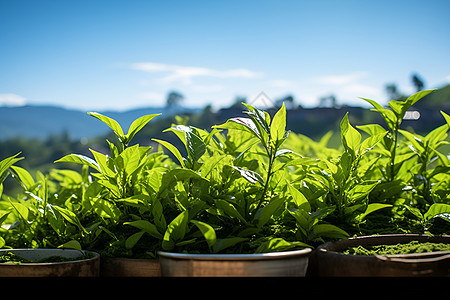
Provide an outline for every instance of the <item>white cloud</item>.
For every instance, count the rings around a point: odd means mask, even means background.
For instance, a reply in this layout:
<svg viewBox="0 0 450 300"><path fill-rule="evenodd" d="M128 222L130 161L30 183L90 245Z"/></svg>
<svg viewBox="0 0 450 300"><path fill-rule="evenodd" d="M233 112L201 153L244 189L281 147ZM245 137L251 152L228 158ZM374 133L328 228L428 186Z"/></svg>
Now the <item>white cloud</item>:
<svg viewBox="0 0 450 300"><path fill-rule="evenodd" d="M192 89L192 91L200 93L214 93L223 91L225 88L224 86L220 85L193 85L191 89Z"/></svg>
<svg viewBox="0 0 450 300"><path fill-rule="evenodd" d="M153 107L154 106L164 106L165 104L166 98L166 94L157 92L147 92L139 94L139 98L142 99L149 101L151 101Z"/></svg>
<svg viewBox="0 0 450 300"><path fill-rule="evenodd" d="M221 78L258 78L262 76L263 72L255 72L244 68L225 70L217 70L208 68L187 66L183 66L150 62L140 62L131 64L131 69L149 72L162 72L169 73L161 79L161 82L166 83L180 82L187 85L193 83L192 78L202 76Z"/></svg>
<svg viewBox="0 0 450 300"><path fill-rule="evenodd" d="M356 72L352 72L347 74L323 76L314 78L314 82L321 84L333 85L337 85L350 84L355 82L362 78L368 76L368 73L364 71L358 71Z"/></svg>
<svg viewBox="0 0 450 300"><path fill-rule="evenodd" d="M1 105L22 106L26 104L26 100L24 97L14 94L0 94L0 105Z"/></svg>
<svg viewBox="0 0 450 300"><path fill-rule="evenodd" d="M268 83L268 84L270 87L279 88L289 88L293 86L293 83L289 80L280 79L276 79L274 80L270 80Z"/></svg>
<svg viewBox="0 0 450 300"><path fill-rule="evenodd" d="M450 83L450 75L449 75L445 77L444 80L448 83Z"/></svg>
<svg viewBox="0 0 450 300"><path fill-rule="evenodd" d="M370 95L375 95L379 93L380 89L367 85L354 83L356 84L354 84L344 85L340 91L347 94L351 94Z"/></svg>

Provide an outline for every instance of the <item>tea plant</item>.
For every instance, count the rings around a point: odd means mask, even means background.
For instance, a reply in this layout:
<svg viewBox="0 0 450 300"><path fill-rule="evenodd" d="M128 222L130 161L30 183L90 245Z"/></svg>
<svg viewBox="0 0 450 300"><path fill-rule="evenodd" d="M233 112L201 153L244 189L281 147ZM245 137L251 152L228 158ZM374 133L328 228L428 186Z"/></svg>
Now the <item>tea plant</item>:
<svg viewBox="0 0 450 300"><path fill-rule="evenodd" d="M131 140L135 134L157 115L150 115L144 116L134 121L125 136L120 125L114 120L106 116L96 113L89 113L108 125L114 132L117 138L117 146L107 140L110 148L110 156L98 152L91 149L94 159L82 155L72 154L65 156L56 162L76 162L97 171L89 174L94 178L82 197L83 210L87 214L93 213L92 219L99 220L95 234L94 247L101 247L99 251L107 252L108 256L120 253L124 255L132 255L132 250L138 240L146 233L158 240L163 236L159 231L165 232L166 226L162 211L162 207L157 197L161 184L163 175L173 165L161 151L151 153L153 147L145 147L137 145L129 146ZM157 240L151 248L138 250L154 257L158 244ZM155 219L156 225L146 221L141 221L148 216ZM131 230L131 226L139 228L140 232L136 233ZM110 246L105 250L103 244Z"/></svg>
<svg viewBox="0 0 450 300"><path fill-rule="evenodd" d="M311 188L314 188L316 195L314 204L326 213L327 219L332 220L332 224L339 224L345 228L354 231L353 226L359 227L367 215L383 208L389 207L392 205L379 203L369 203L369 195L379 182L379 180L367 179L365 175L374 167L374 161L367 158L367 153L372 149L382 140L387 133L386 131L380 131L373 134L363 141L360 133L349 123L347 114L341 122L340 126L341 130L341 139L344 151L338 157L322 158L318 164L308 172L303 180L303 190L308 194L312 194ZM311 190L308 192L304 190Z"/></svg>
<svg viewBox="0 0 450 300"><path fill-rule="evenodd" d="M313 246L331 239L344 238L350 235L389 231L412 232L446 232L438 222L450 222L450 164L448 155L441 150L447 143L450 117L442 111L446 123L423 136L400 128L406 111L430 91L422 91L403 101L390 101L386 109L373 100L366 99L385 120L387 129L377 123L353 127L346 114L340 124L340 144L336 149L327 146L332 134L328 133L318 142L286 130L286 109L284 105L271 117L267 112L245 103L247 117L232 118L208 131L188 125L187 120L181 118L164 132L175 135L181 142L180 148L162 139L151 139L159 148L131 145L132 138L157 115L142 116L132 123L126 134L118 122L98 113L88 113L112 128L117 139L115 143L108 141L109 153L103 153L90 149L92 157L76 154L69 154L56 161L82 164L81 171L54 169L46 175L38 171L34 177L29 172L15 164L22 159L17 155L0 160L0 247L59 247L94 250L108 256L155 257L160 250L195 253L254 253L277 251ZM10 173L23 190L14 196L4 194L2 183Z"/></svg>
<svg viewBox="0 0 450 300"><path fill-rule="evenodd" d="M5 231L4 234L7 246L15 245L21 247L40 248L47 247L54 248L59 247L81 249L81 244L77 241L87 237L89 229L84 228L75 212L77 208L73 207L72 198L77 196L71 193L67 193L67 186L62 182L55 183L52 177L56 176L62 181L73 186L81 184L81 176L76 172L69 170L54 170L52 175L45 176L41 172L37 172L36 176L36 180L23 168L16 166L11 166L11 172L13 176L23 188L23 192L14 197L4 195L1 205L7 212L2 219ZM55 172L59 172L58 176Z"/></svg>
<svg viewBox="0 0 450 300"><path fill-rule="evenodd" d="M199 251L204 244L203 252L256 252L279 251L291 248L308 246L306 242L315 241L326 236L346 236L345 232L330 224L323 226L318 222L322 219L314 216L309 222L298 222L296 232L302 231L306 234L293 234L285 222L295 223L295 214L304 209L309 218L310 206L306 198L288 182L285 170L289 165L310 161L297 155L293 151L281 148L289 133L285 130L286 112L284 105L274 116L272 120L268 114L247 104L249 118L231 118L225 124L214 126L210 133L190 126L176 125L167 130L176 134L186 149L187 157L182 157L180 151L166 141L156 140L174 154L182 167L167 174L165 187L170 187L167 196L177 204L180 214L169 226L173 225L171 232L166 232L162 246L164 250L191 251ZM219 129L227 129L227 135L218 132ZM198 239L198 235L203 236L206 242Z"/></svg>

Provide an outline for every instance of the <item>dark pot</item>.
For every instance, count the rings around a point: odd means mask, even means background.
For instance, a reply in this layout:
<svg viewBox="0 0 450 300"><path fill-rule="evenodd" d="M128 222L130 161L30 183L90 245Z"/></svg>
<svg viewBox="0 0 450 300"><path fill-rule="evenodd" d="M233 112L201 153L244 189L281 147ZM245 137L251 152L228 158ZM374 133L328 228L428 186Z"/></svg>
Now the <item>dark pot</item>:
<svg viewBox="0 0 450 300"><path fill-rule="evenodd" d="M441 243L450 243L450 236L431 236L415 234L394 234L390 235L384 235L364 236L325 243L313 251L310 260L310 265L308 271L308 276L381 276L385 277L396 276L450 276L450 251L446 251L425 253L392 255L373 255L369 256L359 255L347 255L340 252L347 248L359 246L391 245L404 243L408 243L412 241Z"/></svg>
<svg viewBox="0 0 450 300"><path fill-rule="evenodd" d="M18 264L12 263L0 263L0 276L3 277L95 277L99 276L100 266L100 256L98 253L89 251L81 251L84 253L90 253L94 255L93 257L85 259L81 257L77 260L62 262L38 263L22 263ZM0 254L7 252L11 252L19 256L32 261L44 259L53 256L61 256L65 258L75 258L81 256L80 250L68 249L45 249L35 248L33 249L0 249Z"/></svg>

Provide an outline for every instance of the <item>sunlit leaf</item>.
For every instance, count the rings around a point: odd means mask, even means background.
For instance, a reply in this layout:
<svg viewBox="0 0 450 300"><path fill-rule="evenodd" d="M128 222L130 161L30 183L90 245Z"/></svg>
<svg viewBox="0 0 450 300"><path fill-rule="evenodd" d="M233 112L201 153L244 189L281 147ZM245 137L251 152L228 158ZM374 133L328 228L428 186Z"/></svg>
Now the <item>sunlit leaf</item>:
<svg viewBox="0 0 450 300"><path fill-rule="evenodd" d="M216 233L213 227L210 225L206 223L199 221L195 220L191 220L190 222L197 226L200 231L203 235L209 247L212 247L216 242Z"/></svg>
<svg viewBox="0 0 450 300"><path fill-rule="evenodd" d="M160 115L162 114L154 114L150 115L145 115L137 119L131 124L127 134L126 137L128 142L134 137L136 133L140 131L145 125L155 117Z"/></svg>
<svg viewBox="0 0 450 300"><path fill-rule="evenodd" d="M118 122L111 118L101 114L97 112L88 112L89 115L98 119L104 123L112 129L118 138L122 139L124 136L124 134L122 129Z"/></svg>

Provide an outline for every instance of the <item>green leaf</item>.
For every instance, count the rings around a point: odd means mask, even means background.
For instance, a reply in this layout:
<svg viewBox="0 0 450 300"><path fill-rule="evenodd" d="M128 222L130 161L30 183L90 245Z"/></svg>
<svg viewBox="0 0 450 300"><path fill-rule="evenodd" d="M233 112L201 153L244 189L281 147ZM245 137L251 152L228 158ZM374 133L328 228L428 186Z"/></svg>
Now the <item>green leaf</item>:
<svg viewBox="0 0 450 300"><path fill-rule="evenodd" d="M145 125L155 117L160 115L162 114L153 114L151 115L146 115L139 118L134 121L133 122L130 126L130 127L126 136L127 141L129 142L133 138L135 134L141 130Z"/></svg>
<svg viewBox="0 0 450 300"><path fill-rule="evenodd" d="M87 231L82 225L76 214L68 209L53 205L52 208L60 213L63 217L65 219L69 222L78 227L80 231L87 233Z"/></svg>
<svg viewBox="0 0 450 300"><path fill-rule="evenodd" d="M185 164L182 156L178 149L174 146L168 142L162 140L156 139L151 139L159 143L169 150L177 159L182 167L185 167Z"/></svg>
<svg viewBox="0 0 450 300"><path fill-rule="evenodd" d="M257 213L258 219L258 227L261 227L267 223L275 212L284 204L284 200L285 199L276 197L277 198L270 199L272 200Z"/></svg>
<svg viewBox="0 0 450 300"><path fill-rule="evenodd" d="M215 202L217 208L223 211L227 217L232 218L236 218L240 220L241 222L246 223L246 221L239 212L236 208L236 207L232 205L232 204L226 201L221 199L217 199Z"/></svg>
<svg viewBox="0 0 450 300"><path fill-rule="evenodd" d="M267 112L258 109L248 104L244 103L242 104L247 107L248 111L243 111L248 115L249 115L257 127L263 142L267 140L267 137L270 133L270 117Z"/></svg>
<svg viewBox="0 0 450 300"><path fill-rule="evenodd" d="M35 185L35 182L33 178L27 170L23 168L16 166L11 166L11 169L14 171L22 185L24 186L24 188L28 190L29 189Z"/></svg>
<svg viewBox="0 0 450 300"><path fill-rule="evenodd" d="M115 164L117 168L121 171L125 171L127 175L131 175L132 174L137 170L140 165L140 149L139 145L134 145L134 146L126 148L115 160Z"/></svg>
<svg viewBox="0 0 450 300"><path fill-rule="evenodd" d="M259 132L257 127L252 119L250 118L236 117L238 118L232 118L228 119L226 123L220 125L216 125L212 127L215 128L228 129L245 131L250 133L257 137L259 139L261 139L261 136Z"/></svg>
<svg viewBox="0 0 450 300"><path fill-rule="evenodd" d="M436 217L441 217L441 216L448 221L450 221L450 205L441 203L433 203L435 204L431 205L427 212L424 215L425 222L426 221L428 221Z"/></svg>
<svg viewBox="0 0 450 300"><path fill-rule="evenodd" d="M216 233L213 227L210 225L206 223L199 221L195 220L191 220L190 222L197 226L200 231L203 235L209 247L212 247L216 242Z"/></svg>
<svg viewBox="0 0 450 300"><path fill-rule="evenodd" d="M116 171L112 169L111 168L108 162L109 158L105 155L94 150L90 149L89 148L90 151L93 155L101 173L109 177L115 177L117 171Z"/></svg>
<svg viewBox="0 0 450 300"><path fill-rule="evenodd" d="M182 240L186 234L189 216L188 211L183 211L175 218L172 221L168 226L163 238L162 245L163 249L168 251L173 249L176 243Z"/></svg>
<svg viewBox="0 0 450 300"><path fill-rule="evenodd" d="M187 132L185 133L186 137L186 146L188 154L191 159L193 163L197 162L200 158L206 151L206 146L202 139L197 135L193 132L191 131L192 132Z"/></svg>
<svg viewBox="0 0 450 300"><path fill-rule="evenodd" d="M216 253L221 251L225 249L233 246L241 242L248 240L247 238L239 237L229 237L227 238L217 239L215 244L212 247L213 252Z"/></svg>
<svg viewBox="0 0 450 300"><path fill-rule="evenodd" d="M132 226L142 230L152 236L156 238L161 239L163 238L162 234L160 233L155 225L146 220L137 220L129 222L125 222L122 224Z"/></svg>
<svg viewBox="0 0 450 300"><path fill-rule="evenodd" d="M346 113L346 114L341 122L340 126L341 130L341 136L343 144L346 149L350 149L353 151L354 155L359 149L361 141L361 135L355 128L350 125L348 118L348 113Z"/></svg>
<svg viewBox="0 0 450 300"><path fill-rule="evenodd" d="M233 169L237 170L242 177L243 177L251 183L254 184L258 182L259 183L262 185L264 185L264 180L261 175L256 172L239 167L237 167L233 166Z"/></svg>
<svg viewBox="0 0 450 300"><path fill-rule="evenodd" d="M24 205L18 202L12 201L8 198L8 199L10 203L14 209L18 214L24 221L28 221L29 209Z"/></svg>
<svg viewBox="0 0 450 300"><path fill-rule="evenodd" d="M446 124L436 128L426 135L425 140L429 147L436 149L438 146L440 142L444 141L447 137L447 132L449 128L450 127Z"/></svg>
<svg viewBox="0 0 450 300"><path fill-rule="evenodd" d="M288 182L287 187L287 189L288 193L292 196L293 200L293 201L297 207L306 211L309 212L311 211L311 207L308 201L304 195L297 189L290 184Z"/></svg>
<svg viewBox="0 0 450 300"><path fill-rule="evenodd" d="M101 172L101 169L97 162L96 162L92 159L83 155L77 154L69 154L60 159L55 161L55 163L62 162L71 162L90 166L99 172Z"/></svg>
<svg viewBox="0 0 450 300"><path fill-rule="evenodd" d="M443 116L444 117L446 121L448 126L450 126L450 116L444 112L442 111L440 111Z"/></svg>
<svg viewBox="0 0 450 300"><path fill-rule="evenodd" d="M385 129L383 132L374 134L364 140L361 144L361 154L365 154L364 153L369 151L373 148L381 141L382 141L388 132Z"/></svg>
<svg viewBox="0 0 450 300"><path fill-rule="evenodd" d="M82 249L81 245L78 241L74 240L69 241L59 246L58 247L58 248L73 249L77 250L82 251Z"/></svg>
<svg viewBox="0 0 450 300"><path fill-rule="evenodd" d="M114 203L111 202L105 199L100 198L98 199L94 199L92 205L92 207L93 211L103 218L109 218L114 220L118 220L121 214L121 212Z"/></svg>
<svg viewBox="0 0 450 300"><path fill-rule="evenodd" d="M386 123L391 130L395 130L397 126L397 117L394 112L388 109L384 108L379 104L376 101L364 98L360 98L370 103L375 109L384 119Z"/></svg>
<svg viewBox="0 0 450 300"><path fill-rule="evenodd" d="M372 203L368 205L364 213L361 214L357 216L357 218L360 222L361 221L369 214L381 209L389 207L392 207L392 205L388 204L376 203Z"/></svg>
<svg viewBox="0 0 450 300"><path fill-rule="evenodd" d="M345 238L349 236L345 231L334 225L328 224L318 224L313 227L313 237L316 238L322 237L331 238Z"/></svg>
<svg viewBox="0 0 450 300"><path fill-rule="evenodd" d="M435 89L431 90L426 90L420 91L412 95L406 99L407 107L404 108L407 108L403 111L405 112L413 105L424 97L433 92L437 90Z"/></svg>
<svg viewBox="0 0 450 300"><path fill-rule="evenodd" d="M123 142L124 134L122 129L118 122L111 118L96 112L88 112L89 115L98 119L104 123L111 128L119 139L119 140Z"/></svg>
<svg viewBox="0 0 450 300"><path fill-rule="evenodd" d="M285 251L294 248L299 247L310 248L312 247L300 241L290 242L285 240L281 238L271 238L271 239L261 244L255 251L255 253L259 253L276 252Z"/></svg>
<svg viewBox="0 0 450 300"><path fill-rule="evenodd" d="M378 181L374 182L367 181L369 182L365 182L357 184L348 192L348 196L351 201L354 202L358 202L368 196L368 195L375 187L379 182Z"/></svg>
<svg viewBox="0 0 450 300"><path fill-rule="evenodd" d="M125 247L128 249L132 249L140 239L143 235L145 232L144 230L140 230L139 232L133 234L126 239L125 243Z"/></svg>
<svg viewBox="0 0 450 300"><path fill-rule="evenodd" d="M407 205L404 205L411 214L412 214L420 220L423 221L424 218L420 210L416 207L411 206Z"/></svg>
<svg viewBox="0 0 450 300"><path fill-rule="evenodd" d="M0 184L2 183L6 176L3 174L6 174L6 171L15 163L23 159L24 158L15 158L21 153L17 153L16 155L6 158L1 161L0 162Z"/></svg>
<svg viewBox="0 0 450 300"><path fill-rule="evenodd" d="M286 124L286 110L284 102L283 102L282 106L277 112L274 116L272 122L270 126L270 132L272 141L276 142L278 145L278 141L280 141L284 140Z"/></svg>
<svg viewBox="0 0 450 300"><path fill-rule="evenodd" d="M302 230L306 232L310 230L310 225L312 220L310 215L305 211L300 209L294 209L290 208L292 209L288 209L288 211L295 219L298 227L302 229Z"/></svg>

